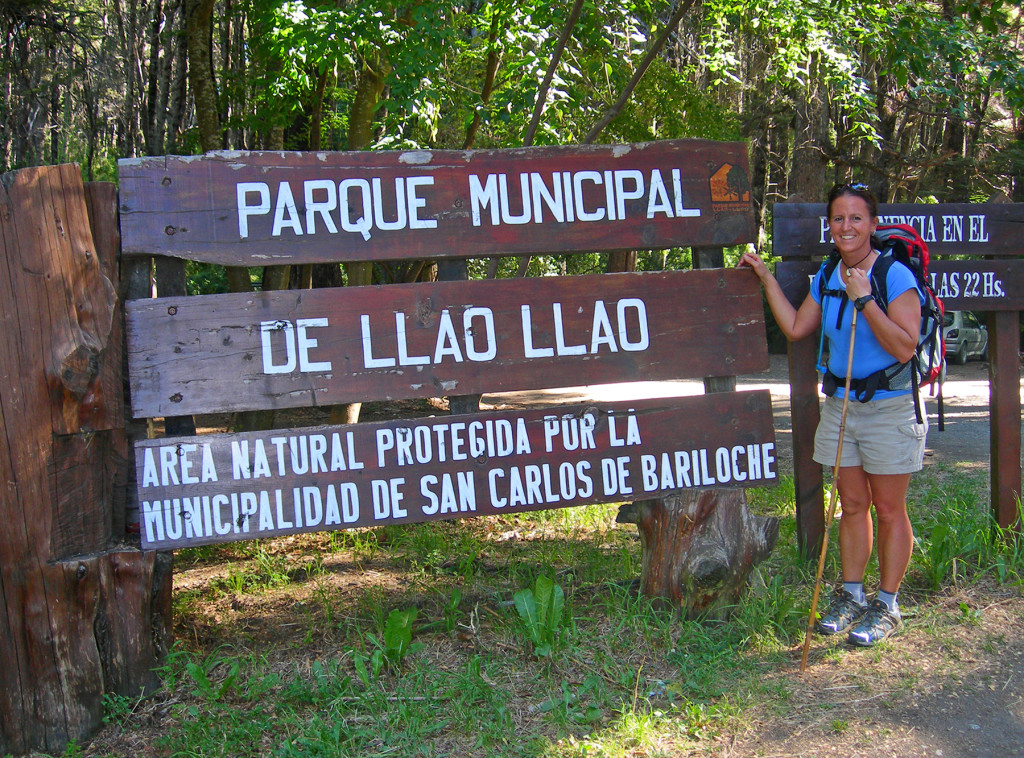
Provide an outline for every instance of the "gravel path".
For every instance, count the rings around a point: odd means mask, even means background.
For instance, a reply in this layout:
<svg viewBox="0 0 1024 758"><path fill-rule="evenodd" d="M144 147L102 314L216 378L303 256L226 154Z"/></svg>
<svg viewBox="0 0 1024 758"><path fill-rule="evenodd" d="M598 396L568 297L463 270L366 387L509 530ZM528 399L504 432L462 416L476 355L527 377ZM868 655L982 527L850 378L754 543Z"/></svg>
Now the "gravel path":
<svg viewBox="0 0 1024 758"><path fill-rule="evenodd" d="M930 428L925 463L955 464L962 467L987 467L989 463L989 407L988 363L973 361L963 366L949 365L947 379L943 389L943 427L940 431L937 398L927 397ZM673 397L703 393L703 383L698 380L638 382L609 385L486 395L483 404L498 407L570 404L591 401L610 401L644 397ZM768 388L772 395L778 457L783 470L792 470L792 447L788 363L785 355L772 355L770 370L761 374L739 377L737 383L740 389Z"/></svg>

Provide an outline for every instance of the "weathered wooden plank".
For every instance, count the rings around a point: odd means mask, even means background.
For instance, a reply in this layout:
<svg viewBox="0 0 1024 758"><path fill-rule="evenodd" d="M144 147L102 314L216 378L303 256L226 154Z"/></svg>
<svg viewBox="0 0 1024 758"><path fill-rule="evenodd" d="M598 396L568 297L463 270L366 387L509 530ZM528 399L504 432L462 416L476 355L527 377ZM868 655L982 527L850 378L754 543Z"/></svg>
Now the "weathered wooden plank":
<svg viewBox="0 0 1024 758"><path fill-rule="evenodd" d="M880 223L908 223L916 228L928 244L930 254L939 256L954 255L1016 256L1021 253L1021 238L1024 233L1024 204L883 204L878 207ZM783 257L804 258L828 254L832 246L825 217L826 204L776 203L773 212L774 253Z"/></svg>
<svg viewBox="0 0 1024 758"><path fill-rule="evenodd" d="M108 337L98 358L97 389L83 404L82 426L90 430L123 430L125 425L125 406L122 389L124 352L123 320L119 302L111 283L111 288L103 287L103 297L107 297L112 307ZM117 282L120 251L120 236L118 224L116 186L109 182L93 182L85 184L85 198L93 244L102 276L110 283Z"/></svg>
<svg viewBox="0 0 1024 758"><path fill-rule="evenodd" d="M119 163L122 235L126 253L167 255L234 265L257 265L413 258L468 257L529 253L660 248L694 244L730 245L754 241L756 232L750 200L746 145L698 140L673 140L629 145L564 146L507 150L314 153L258 152L217 152L203 156L123 159Z"/></svg>
<svg viewBox="0 0 1024 758"><path fill-rule="evenodd" d="M96 691L102 679L91 634L95 599L76 565L70 577L53 558L64 546L53 532L67 522L60 515L73 492L79 509L97 509L90 523L104 523L106 484L88 465L78 466L74 485L58 474L69 460L83 460L89 428L116 415L98 409L120 401L120 392L113 398L103 397L102 356L113 330L113 288L95 256L80 174L76 166L31 168L5 175L0 182L0 445L0 594L4 603L0 626L0 691L0 753L42 750L59 753L68 739L85 737L102 719L102 703ZM79 547L102 540L109 532L104 526L79 530Z"/></svg>
<svg viewBox="0 0 1024 758"><path fill-rule="evenodd" d="M930 278L933 288L947 310L993 311L998 310L1024 310L1024 259L966 260L936 260L931 261L929 268ZM820 265L816 262L800 260L786 260L776 264L776 277L790 301L799 304L809 292L809 281Z"/></svg>
<svg viewBox="0 0 1024 758"><path fill-rule="evenodd" d="M167 548L315 531L506 513L629 500L677 489L760 485L776 481L774 438L769 392L763 390L689 397L350 425L139 441L135 446L143 548Z"/></svg>
<svg viewBox="0 0 1024 758"><path fill-rule="evenodd" d="M6 662L0 668L0 753L23 751L37 733L35 728L25 729L22 725L27 707L23 693L29 688L30 672L26 670L25 616L21 597L25 589L24 572L31 569L28 536L21 504L25 499L40 495L41 480L25 476L23 446L42 451L42 435L48 432L43 423L19 433L16 420L25 419L39 389L34 381L27 392L12 392L24 360L22 354L26 348L19 332L23 327L10 307L18 302L15 298L22 270L18 242L17 216L6 185L0 182L0 326L0 454L0 501L4 509L4 517L0 519L0 596L4 611L0 618L0 659Z"/></svg>
<svg viewBox="0 0 1024 758"><path fill-rule="evenodd" d="M125 477L128 462L125 456L127 449L125 443L117 438L124 435L108 430L74 435L58 435L53 438L50 466L55 494L49 550L51 560L64 560L73 556L99 552L111 543L115 484L120 485L119 498L123 514Z"/></svg>
<svg viewBox="0 0 1024 758"><path fill-rule="evenodd" d="M768 358L758 282L749 270L724 270L436 283L175 298L130 302L127 307L133 409L136 416L152 416L490 392L618 382L743 374L766 370Z"/></svg>
<svg viewBox="0 0 1024 758"><path fill-rule="evenodd" d="M161 683L154 669L164 660L171 641L172 610L171 605L171 584L172 554L168 552L125 550L108 552L100 564L100 602L95 618L96 635L106 641L99 649L103 666L105 691L128 697L136 697L156 691Z"/></svg>
<svg viewBox="0 0 1024 758"><path fill-rule="evenodd" d="M1019 341L1020 337L1020 315L1014 311L1000 311L989 314L990 438L991 498L993 514L1001 527L1021 530L1020 502L1022 474L1021 457L1021 417Z"/></svg>

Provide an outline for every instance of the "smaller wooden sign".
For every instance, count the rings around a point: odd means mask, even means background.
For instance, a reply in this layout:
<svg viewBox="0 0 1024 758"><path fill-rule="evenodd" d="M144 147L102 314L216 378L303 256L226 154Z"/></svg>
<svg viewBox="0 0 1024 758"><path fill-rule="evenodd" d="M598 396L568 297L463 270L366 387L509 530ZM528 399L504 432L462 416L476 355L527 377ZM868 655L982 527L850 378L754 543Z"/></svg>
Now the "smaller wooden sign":
<svg viewBox="0 0 1024 758"><path fill-rule="evenodd" d="M936 260L928 265L931 284L937 296L941 299L946 310L999 311L1024 310L1024 260ZM780 261L776 267L776 276L787 298L796 306L807 296L811 279L821 265L817 262L803 261Z"/></svg>
<svg viewBox="0 0 1024 758"><path fill-rule="evenodd" d="M963 204L880 204L878 210L879 222L883 224L907 224L915 228L926 242L932 255L961 255L1016 256L1021 254L1024 229L1024 204ZM773 245L775 254L784 257L807 257L827 255L832 248L824 204L776 203L773 208Z"/></svg>
<svg viewBox="0 0 1024 758"><path fill-rule="evenodd" d="M133 412L145 417L505 391L649 380L735 375L766 370L768 358L758 280L749 270L718 270L454 282L230 294L131 301L126 308Z"/></svg>
<svg viewBox="0 0 1024 758"><path fill-rule="evenodd" d="M762 390L687 397L338 426L139 441L135 449L142 548L163 549L308 532L488 515L643 499L673 490L712 487L750 487L776 482L777 474L770 392Z"/></svg>

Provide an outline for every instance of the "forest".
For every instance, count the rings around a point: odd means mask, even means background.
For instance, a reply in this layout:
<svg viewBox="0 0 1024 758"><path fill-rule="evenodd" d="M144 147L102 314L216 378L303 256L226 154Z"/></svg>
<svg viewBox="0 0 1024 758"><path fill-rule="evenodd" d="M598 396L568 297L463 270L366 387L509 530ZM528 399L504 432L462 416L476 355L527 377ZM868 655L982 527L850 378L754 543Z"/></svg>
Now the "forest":
<svg viewBox="0 0 1024 758"><path fill-rule="evenodd" d="M1005 0L771 0L617 0L606 2L383 0L0 0L1 76L0 170L67 162L78 162L86 180L116 180L117 158L223 150L313 150L482 149L541 145L634 142L688 137L747 142L754 202L765 245L770 238L770 206L785 199L819 200L835 180L867 182L884 202L1024 201L1024 40L1020 7ZM688 251L639 252L624 256L536 256L528 260L470 261L470 276L567 273L680 267L689 259ZM437 275L432 265L396 267L353 265L306 274L332 284L427 280ZM219 275L192 271L194 281Z"/></svg>

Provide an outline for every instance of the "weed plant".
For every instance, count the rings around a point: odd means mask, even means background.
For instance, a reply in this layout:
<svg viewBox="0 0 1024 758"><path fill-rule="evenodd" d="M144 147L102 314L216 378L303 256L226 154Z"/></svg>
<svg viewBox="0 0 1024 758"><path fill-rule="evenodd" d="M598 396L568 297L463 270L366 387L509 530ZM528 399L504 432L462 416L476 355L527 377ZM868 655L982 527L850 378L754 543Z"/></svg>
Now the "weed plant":
<svg viewBox="0 0 1024 758"><path fill-rule="evenodd" d="M998 526L983 494L988 490L981 475L950 475L945 471L940 471L941 478L932 473L910 498L909 508L915 527L915 549L908 579L934 592L948 585L959 586L987 577L1003 585L1020 585L1024 577L1024 546L1019 535Z"/></svg>

